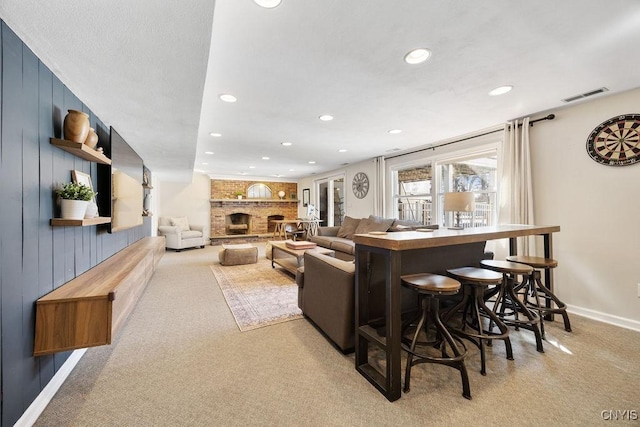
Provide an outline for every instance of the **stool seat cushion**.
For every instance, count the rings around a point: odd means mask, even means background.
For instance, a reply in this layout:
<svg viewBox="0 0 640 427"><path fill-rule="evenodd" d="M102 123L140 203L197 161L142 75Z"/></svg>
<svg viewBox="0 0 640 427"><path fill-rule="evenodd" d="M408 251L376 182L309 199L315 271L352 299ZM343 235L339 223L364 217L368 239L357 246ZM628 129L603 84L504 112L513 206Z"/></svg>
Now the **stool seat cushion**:
<svg viewBox="0 0 640 427"><path fill-rule="evenodd" d="M481 260L481 266L492 270L504 273L521 274L530 274L533 269L531 266L525 264L507 261L499 260Z"/></svg>
<svg viewBox="0 0 640 427"><path fill-rule="evenodd" d="M557 260L540 257L526 256L509 256L505 258L508 261L520 263L528 265L534 268L556 268L558 264Z"/></svg>
<svg viewBox="0 0 640 427"><path fill-rule="evenodd" d="M447 293L460 291L459 290L461 286L460 282L452 278L440 275L425 273L421 273L417 274L405 275L401 276L402 284L405 286L423 293Z"/></svg>
<svg viewBox="0 0 640 427"><path fill-rule="evenodd" d="M257 263L258 255L258 248L248 244L239 244L231 245L223 244L221 249L218 254L220 263L222 265L228 266L233 265L241 265Z"/></svg>
<svg viewBox="0 0 640 427"><path fill-rule="evenodd" d="M502 282L502 274L486 269L474 267L463 267L449 270L446 271L457 279L464 280L472 282L493 284Z"/></svg>

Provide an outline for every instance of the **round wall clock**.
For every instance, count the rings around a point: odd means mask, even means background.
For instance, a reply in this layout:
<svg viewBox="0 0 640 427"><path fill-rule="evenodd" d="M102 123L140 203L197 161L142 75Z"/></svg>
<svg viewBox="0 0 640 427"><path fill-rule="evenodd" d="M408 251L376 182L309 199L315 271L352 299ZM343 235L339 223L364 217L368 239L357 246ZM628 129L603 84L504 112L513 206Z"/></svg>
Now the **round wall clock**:
<svg viewBox="0 0 640 427"><path fill-rule="evenodd" d="M636 163L640 163L640 140L639 136L640 120L640 114L628 114L611 118L597 126L590 134L587 140L586 147L588 153L593 160L604 165L615 166L624 166Z"/></svg>
<svg viewBox="0 0 640 427"><path fill-rule="evenodd" d="M357 172L354 176L352 183L352 189L355 196L360 199L364 198L367 194L369 189L369 182L368 178L366 174L362 172Z"/></svg>

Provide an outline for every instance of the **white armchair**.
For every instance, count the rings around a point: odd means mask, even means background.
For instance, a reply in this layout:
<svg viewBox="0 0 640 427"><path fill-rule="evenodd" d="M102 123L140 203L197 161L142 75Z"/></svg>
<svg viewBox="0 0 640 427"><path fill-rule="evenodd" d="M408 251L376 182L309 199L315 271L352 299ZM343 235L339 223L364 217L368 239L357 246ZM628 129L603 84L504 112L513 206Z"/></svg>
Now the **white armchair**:
<svg viewBox="0 0 640 427"><path fill-rule="evenodd" d="M187 248L196 247L204 248L205 242L205 227L189 223L187 217L160 217L158 221L158 235L166 237L166 248L175 250L179 252L183 249Z"/></svg>

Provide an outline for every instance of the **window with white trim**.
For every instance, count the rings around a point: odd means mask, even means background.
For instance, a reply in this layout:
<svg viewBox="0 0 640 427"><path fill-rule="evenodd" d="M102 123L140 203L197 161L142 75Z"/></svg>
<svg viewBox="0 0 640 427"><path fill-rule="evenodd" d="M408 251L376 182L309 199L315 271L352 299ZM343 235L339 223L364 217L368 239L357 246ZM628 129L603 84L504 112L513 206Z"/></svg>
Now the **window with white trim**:
<svg viewBox="0 0 640 427"><path fill-rule="evenodd" d="M256 184L253 184L248 187L247 194L247 198L264 198L269 199L272 197L272 193L271 189L267 185L260 183Z"/></svg>
<svg viewBox="0 0 640 427"><path fill-rule="evenodd" d="M497 223L497 211L499 147L500 142L490 135L482 145L468 146L464 149L441 153L425 152L422 158L415 154L403 158L399 156L387 162L389 177L389 196L386 208L388 215L399 219L417 221L424 225L436 224L445 227L454 225L454 213L449 212L445 213L442 208L445 192L456 191L470 191L474 193L476 211L459 214L461 225L465 227L474 227L486 225L493 225ZM486 141L489 137L493 141Z"/></svg>
<svg viewBox="0 0 640 427"><path fill-rule="evenodd" d="M419 222L425 225L432 224L435 219L432 213L432 167L430 162L425 164L395 171L395 182L394 203L397 207L397 211L395 217L402 220L409 220Z"/></svg>
<svg viewBox="0 0 640 427"><path fill-rule="evenodd" d="M497 214L497 150L492 151L468 156L447 159L436 163L438 187L437 195L438 199L440 224L444 226L450 226L454 224L454 215L459 216L460 226L467 227L474 227L492 225L496 224ZM471 212L445 212L442 208L445 192L473 192L475 200L475 210Z"/></svg>

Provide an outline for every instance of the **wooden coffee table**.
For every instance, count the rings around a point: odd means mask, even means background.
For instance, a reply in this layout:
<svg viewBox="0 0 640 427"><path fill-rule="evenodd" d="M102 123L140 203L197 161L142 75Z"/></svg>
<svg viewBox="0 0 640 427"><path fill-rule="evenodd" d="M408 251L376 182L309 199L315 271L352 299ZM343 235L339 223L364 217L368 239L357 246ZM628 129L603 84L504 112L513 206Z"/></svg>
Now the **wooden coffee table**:
<svg viewBox="0 0 640 427"><path fill-rule="evenodd" d="M270 243L272 248L271 259L272 266L274 269L276 264L293 274L296 273L297 268L303 266L304 254L305 252L310 251L316 253L324 254L333 256L336 253L332 250L317 246L311 249L294 249L287 247L287 246L285 241L272 241Z"/></svg>

